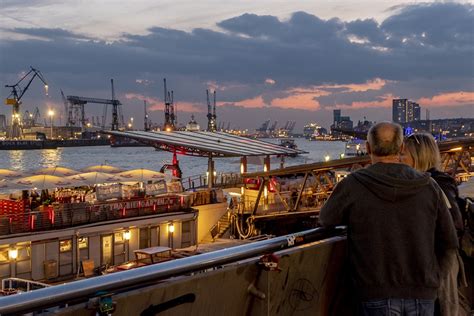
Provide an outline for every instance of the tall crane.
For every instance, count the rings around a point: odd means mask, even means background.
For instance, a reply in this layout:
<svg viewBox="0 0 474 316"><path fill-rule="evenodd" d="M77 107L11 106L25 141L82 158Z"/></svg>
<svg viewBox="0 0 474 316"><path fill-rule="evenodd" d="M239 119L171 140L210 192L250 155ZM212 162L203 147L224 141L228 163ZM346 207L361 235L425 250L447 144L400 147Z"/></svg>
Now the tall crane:
<svg viewBox="0 0 474 316"><path fill-rule="evenodd" d="M164 95L165 107L164 111L165 117L164 130L167 131L171 131L175 130L175 115L174 102L174 98L173 91L168 91L167 88L166 82L166 78L164 78Z"/></svg>
<svg viewBox="0 0 474 316"><path fill-rule="evenodd" d="M30 71L23 76L18 82L12 85L5 85L6 88L11 88L12 90L9 96L6 98L5 103L7 105L12 105L12 121L10 133L10 138L21 138L21 121L20 110L21 100L27 90L30 86L33 80L37 77L43 82L45 89L46 95L48 95L48 85L46 81L40 71L30 66ZM28 77L30 76L31 75L25 87L23 88L20 87L20 83Z"/></svg>
<svg viewBox="0 0 474 316"><path fill-rule="evenodd" d="M149 117L149 116L147 112L147 107L146 100L144 100L144 131L148 131L150 130Z"/></svg>
<svg viewBox="0 0 474 316"><path fill-rule="evenodd" d="M209 90L206 90L207 98L208 112L207 116L208 120L208 125L207 130L211 132L215 132L217 127L216 116L216 91L214 91L213 96L213 108L211 111L211 104L209 94Z"/></svg>

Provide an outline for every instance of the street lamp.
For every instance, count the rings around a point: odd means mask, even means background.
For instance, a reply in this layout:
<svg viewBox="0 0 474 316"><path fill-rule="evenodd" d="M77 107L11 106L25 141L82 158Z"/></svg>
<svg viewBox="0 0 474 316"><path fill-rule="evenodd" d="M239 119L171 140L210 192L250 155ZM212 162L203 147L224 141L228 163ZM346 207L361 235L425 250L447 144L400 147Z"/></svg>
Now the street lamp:
<svg viewBox="0 0 474 316"><path fill-rule="evenodd" d="M50 118L50 137L52 140L53 136L53 123L54 111L49 109L48 114Z"/></svg>

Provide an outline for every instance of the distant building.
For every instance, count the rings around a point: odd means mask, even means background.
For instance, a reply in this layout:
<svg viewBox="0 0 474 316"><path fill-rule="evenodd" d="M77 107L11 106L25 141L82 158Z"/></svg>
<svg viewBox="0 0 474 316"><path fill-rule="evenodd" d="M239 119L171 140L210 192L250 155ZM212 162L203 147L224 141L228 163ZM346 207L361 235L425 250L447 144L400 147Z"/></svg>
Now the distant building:
<svg viewBox="0 0 474 316"><path fill-rule="evenodd" d="M195 120L194 115L191 116L191 120L186 126L186 131L200 131L200 127L198 123Z"/></svg>
<svg viewBox="0 0 474 316"><path fill-rule="evenodd" d="M0 115L0 131L6 131L7 126L6 121L6 116L4 115Z"/></svg>
<svg viewBox="0 0 474 316"><path fill-rule="evenodd" d="M411 101L407 99L393 99L392 104L392 121L398 123L406 123L418 121L421 119L421 112L419 104L415 102Z"/></svg>

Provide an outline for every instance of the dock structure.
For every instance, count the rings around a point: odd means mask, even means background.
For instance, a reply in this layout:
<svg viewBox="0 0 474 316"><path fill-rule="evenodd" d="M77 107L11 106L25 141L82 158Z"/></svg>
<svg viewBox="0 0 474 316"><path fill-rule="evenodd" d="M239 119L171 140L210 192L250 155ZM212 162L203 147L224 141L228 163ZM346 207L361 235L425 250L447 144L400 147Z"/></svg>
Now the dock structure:
<svg viewBox="0 0 474 316"><path fill-rule="evenodd" d="M176 156L177 154L191 156L208 157L208 173L209 177L208 186L212 187L214 180L214 165L213 158L220 157L241 157L241 172L244 173L247 169L247 157L254 156L265 156L265 169L270 170L270 156L284 157L304 153L304 151L288 148L271 143L255 139L246 138L223 132L208 132L170 131L106 131L105 133L118 137L122 137L136 140L162 150L172 152L174 162L178 163Z"/></svg>

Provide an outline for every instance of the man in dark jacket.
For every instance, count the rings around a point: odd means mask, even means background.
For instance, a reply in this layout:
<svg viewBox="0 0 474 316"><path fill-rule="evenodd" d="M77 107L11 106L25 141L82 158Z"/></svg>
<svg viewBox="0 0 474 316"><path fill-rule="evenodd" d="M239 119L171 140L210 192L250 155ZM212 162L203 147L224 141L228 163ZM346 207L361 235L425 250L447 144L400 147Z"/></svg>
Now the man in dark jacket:
<svg viewBox="0 0 474 316"><path fill-rule="evenodd" d="M367 150L371 157L372 163L370 167L356 171L345 178L338 184L320 212L320 224L324 226L348 225L348 235L349 258L351 266L351 276L360 299L363 315L388 315L392 312L398 315L432 315L439 282L439 275L446 253L450 250L457 248L457 239L452 220L439 187L428 173L421 173L400 162L400 153L403 145L403 133L400 125L382 121L371 128L368 135Z"/></svg>

